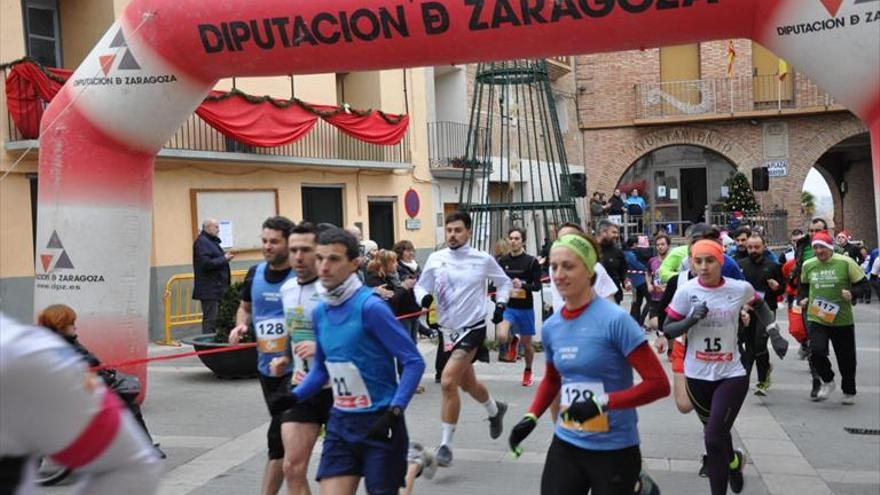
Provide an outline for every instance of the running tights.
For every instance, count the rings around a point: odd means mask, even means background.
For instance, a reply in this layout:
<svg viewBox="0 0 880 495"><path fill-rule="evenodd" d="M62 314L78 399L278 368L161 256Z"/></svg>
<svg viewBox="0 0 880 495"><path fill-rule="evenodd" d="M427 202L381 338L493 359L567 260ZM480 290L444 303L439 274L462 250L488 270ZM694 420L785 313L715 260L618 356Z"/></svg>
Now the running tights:
<svg viewBox="0 0 880 495"><path fill-rule="evenodd" d="M748 375L714 381L687 378L687 392L704 426L704 438L707 455L706 464L712 495L726 495L728 487L730 464L734 457L731 432L735 420L748 392L749 382Z"/></svg>

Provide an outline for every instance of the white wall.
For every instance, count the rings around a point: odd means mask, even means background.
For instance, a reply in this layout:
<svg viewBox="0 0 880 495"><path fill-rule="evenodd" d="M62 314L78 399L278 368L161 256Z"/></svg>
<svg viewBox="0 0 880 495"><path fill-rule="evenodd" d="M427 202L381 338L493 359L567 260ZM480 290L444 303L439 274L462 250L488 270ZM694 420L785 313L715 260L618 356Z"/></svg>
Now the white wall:
<svg viewBox="0 0 880 495"><path fill-rule="evenodd" d="M467 81L465 67L446 66L434 68L434 79L435 111L436 121L468 123L470 101L467 96Z"/></svg>

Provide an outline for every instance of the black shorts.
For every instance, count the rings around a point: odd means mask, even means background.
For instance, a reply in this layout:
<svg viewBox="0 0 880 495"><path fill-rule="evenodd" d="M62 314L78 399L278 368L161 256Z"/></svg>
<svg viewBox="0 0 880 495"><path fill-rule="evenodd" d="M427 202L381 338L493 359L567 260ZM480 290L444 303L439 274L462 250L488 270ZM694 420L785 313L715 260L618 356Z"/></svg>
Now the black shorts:
<svg viewBox="0 0 880 495"><path fill-rule="evenodd" d="M617 450L600 451L583 449L568 443L555 436L547 453L541 481L541 495L589 494L596 495L632 495L641 470L642 459L638 445Z"/></svg>
<svg viewBox="0 0 880 495"><path fill-rule="evenodd" d="M330 410L333 404L333 396L330 387L322 390L319 393L304 402L298 403L293 407L285 411L281 416L281 423L293 422L304 423L326 424L329 417Z"/></svg>
<svg viewBox="0 0 880 495"><path fill-rule="evenodd" d="M487 331L485 326L480 326L471 330L453 346L452 350L459 349L469 352L475 349L477 349L472 362L480 361L488 363L490 361L488 349L485 345L486 335Z"/></svg>
<svg viewBox="0 0 880 495"><path fill-rule="evenodd" d="M279 377L272 377L259 374L259 379L263 394L264 400L268 409L275 398L281 395L290 393L290 388L291 374L287 374ZM283 413L273 416L267 434L268 455L270 460L284 459L284 451L281 433L281 421Z"/></svg>

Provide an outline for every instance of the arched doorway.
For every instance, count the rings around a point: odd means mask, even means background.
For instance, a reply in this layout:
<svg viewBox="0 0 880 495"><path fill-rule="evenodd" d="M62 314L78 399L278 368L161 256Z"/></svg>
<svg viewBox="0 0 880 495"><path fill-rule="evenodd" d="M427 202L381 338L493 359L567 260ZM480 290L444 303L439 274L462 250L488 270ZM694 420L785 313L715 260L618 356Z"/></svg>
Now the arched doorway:
<svg viewBox="0 0 880 495"><path fill-rule="evenodd" d="M830 227L834 228L838 224L837 215L841 211L840 204L840 195L833 177L821 166L815 165L808 173L801 190L801 204L800 213L802 217L801 224L807 224L810 219L818 217L825 219Z"/></svg>
<svg viewBox="0 0 880 495"><path fill-rule="evenodd" d="M865 132L851 136L838 142L826 150L815 162L814 168L820 171L828 184L834 199L834 226L836 230L846 229L852 236L854 240L864 240L872 244L877 237L873 186L871 164L871 146L868 133Z"/></svg>
<svg viewBox="0 0 880 495"><path fill-rule="evenodd" d="M628 194L633 189L637 189L647 203L645 232L653 233L661 229L672 235L683 235L688 225L704 220L707 205L716 208L722 204L725 192L723 187L730 174L736 170L736 165L719 153L708 148L692 145L672 145L651 151L638 159L629 167L618 182L617 188Z"/></svg>

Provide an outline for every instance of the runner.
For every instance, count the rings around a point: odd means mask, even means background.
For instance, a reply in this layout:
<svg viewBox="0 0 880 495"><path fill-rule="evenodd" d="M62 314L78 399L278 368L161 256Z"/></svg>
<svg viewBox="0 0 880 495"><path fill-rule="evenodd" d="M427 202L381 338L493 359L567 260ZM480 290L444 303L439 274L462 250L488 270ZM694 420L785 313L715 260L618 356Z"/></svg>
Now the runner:
<svg viewBox="0 0 880 495"><path fill-rule="evenodd" d="M321 232L318 237L317 258L322 301L313 312L316 346L311 368L305 378L292 392L276 402L275 409L280 410L304 403L319 394L330 379L334 400L328 423L317 475L321 493L354 495L362 477L367 491L372 495L394 495L406 483L408 437L403 411L412 397L425 369L424 361L408 334L387 305L360 281L356 273L359 263L358 243L353 235L339 228ZM403 366L398 384L395 359Z"/></svg>
<svg viewBox="0 0 880 495"><path fill-rule="evenodd" d="M472 222L469 214L457 210L445 218L446 248L431 254L426 263L422 275L414 289L422 307L430 308L436 293L439 322L446 348L451 354L441 375L442 399L441 413L442 431L441 443L436 453L438 464L444 468L452 463L452 442L461 407L458 389L464 390L485 408L489 416L490 438L497 439L503 431L503 418L508 405L493 398L483 383L477 379L472 363L477 360L488 362L488 351L484 344L486 336L486 283L489 279L497 289L496 302L492 321L495 325L502 321L512 283L496 261L490 256L470 246Z"/></svg>
<svg viewBox="0 0 880 495"><path fill-rule="evenodd" d="M856 392L855 376L856 370L856 355L852 301L863 295L865 290L870 290L864 272L850 257L833 252L834 246L830 236L825 232L817 232L812 237L811 244L815 257L803 263L798 295L801 307L806 309L810 339L811 354L810 359L813 368L823 382L814 400L821 401L827 400L835 388L834 376L829 359L829 339L833 345L841 378L841 388L844 395L842 404L854 405Z"/></svg>
<svg viewBox="0 0 880 495"><path fill-rule="evenodd" d="M274 376L282 376L293 360L291 384L294 388L300 384L310 369L316 346L312 315L320 300L317 289L316 246L316 228L310 223L304 222L294 227L288 238L288 243L290 262L297 276L284 282L280 290L285 319L285 328L291 344L291 354L274 358L269 364ZM289 409L281 415L281 433L284 450L283 470L289 495L310 495L307 477L308 463L322 425L326 425L333 400L329 384L325 385L316 396Z"/></svg>
<svg viewBox="0 0 880 495"><path fill-rule="evenodd" d="M658 318L659 314L656 307L656 302L661 299L665 290L665 284L660 280L659 271L660 266L667 256L670 246L670 239L667 234L660 232L654 238L655 256L649 259L648 264L648 273L646 277L649 295L648 307L649 311L649 318L647 323L647 327L653 330L659 330Z"/></svg>
<svg viewBox="0 0 880 495"><path fill-rule="evenodd" d="M746 278L774 315L777 308L777 298L784 293L784 281L780 266L765 256L766 252L764 239L758 233L754 233L746 240L747 256L738 260ZM748 360L747 367L750 373L752 361L756 364L758 381L754 395L765 396L769 390L772 383L771 379L772 367L767 346L767 334L758 330L758 325L756 321L750 321L749 325L744 325L744 336L745 350Z"/></svg>
<svg viewBox="0 0 880 495"><path fill-rule="evenodd" d="M563 398L562 421L557 422L553 441L546 457L541 483L542 495L591 493L595 495L637 493L641 462L635 407L649 403L669 394L669 383L641 328L616 304L596 296L592 289L598 248L592 239L579 235L563 235L551 249L551 261L557 285L565 300L565 306L544 323L543 335L546 357L546 371L528 413L511 431L509 441L511 449L518 455L520 444L536 426L537 421L560 390ZM641 384L633 385L633 367L642 377Z"/></svg>
<svg viewBox="0 0 880 495"><path fill-rule="evenodd" d="M689 251L690 245L683 245L672 249L669 252L658 270L659 276L662 283L667 283L670 278L687 269L689 261ZM719 240L720 236L720 232L715 226L704 223L698 223L693 225L689 229L688 236L692 241L695 239L706 239ZM744 276L741 269L734 259L724 254L724 262L722 268L722 276L739 280L744 280Z"/></svg>
<svg viewBox="0 0 880 495"><path fill-rule="evenodd" d="M265 401L272 417L267 433L268 458L263 477L261 491L263 495L277 495L284 480L283 461L285 455L281 432L282 410L277 414L272 413L273 397L288 390L291 378L291 368L289 364L281 369L270 370L270 363L274 358L288 355L290 345L285 326L284 309L282 304L280 290L284 283L296 277L289 264L288 237L294 226L293 222L282 216L274 216L263 222L261 235L263 262L249 269L240 295L241 300L236 316L236 326L229 332L229 342L236 345L253 324L255 330L257 343L259 379Z"/></svg>
<svg viewBox="0 0 880 495"><path fill-rule="evenodd" d="M54 461L81 474L72 493L94 495L148 495L156 492L161 481L162 465L155 450L142 430L120 399L106 387L101 379L88 370L87 365L73 347L45 328L20 324L0 312L0 443L0 494L28 495L37 493L34 481L36 464L34 457L51 456Z"/></svg>
<svg viewBox="0 0 880 495"><path fill-rule="evenodd" d="M754 303L761 322L773 320L768 310L747 282L722 277L721 268L725 258L719 242L707 239L697 241L691 248L691 265L698 276L679 286L667 311L669 315L662 329L668 338L675 338L688 333L684 367L687 389L692 403L705 426L704 434L707 457L706 464L712 495L722 495L727 493L728 482L733 493L741 493L744 482L742 474L746 459L741 450L734 450L730 432L748 389L748 376L741 360L737 339L738 322L742 307L749 303Z"/></svg>
<svg viewBox="0 0 880 495"><path fill-rule="evenodd" d="M512 282L509 302L503 314L503 320L495 327L500 343L507 343L512 330L513 338L509 341L507 360L515 362L519 343L524 347L525 367L521 384L525 387L532 385L532 366L534 358L534 350L532 346L532 337L536 334L534 303L532 292L541 290L542 286L541 278L542 274L540 265L535 258L525 253L524 246L526 239L525 231L517 227L508 232L509 253L499 258L498 262Z"/></svg>
<svg viewBox="0 0 880 495"><path fill-rule="evenodd" d="M733 233L732 237L736 244L728 250L726 254L738 262L742 259L748 258L747 241L752 234L751 229L747 226L739 226Z"/></svg>

